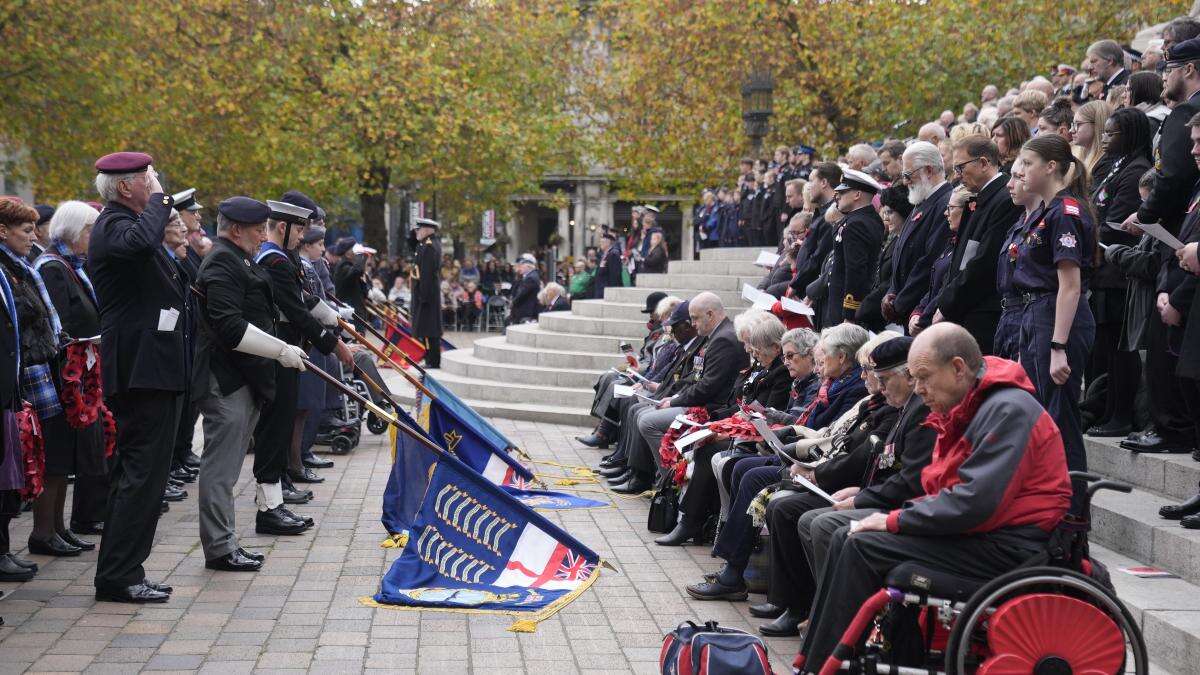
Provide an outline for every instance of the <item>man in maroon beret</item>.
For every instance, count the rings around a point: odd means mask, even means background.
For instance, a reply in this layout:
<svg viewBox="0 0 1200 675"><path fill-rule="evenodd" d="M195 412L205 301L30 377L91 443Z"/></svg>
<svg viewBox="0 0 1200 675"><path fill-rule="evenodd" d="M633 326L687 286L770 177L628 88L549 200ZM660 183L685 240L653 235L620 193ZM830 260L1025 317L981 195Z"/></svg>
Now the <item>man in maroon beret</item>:
<svg viewBox="0 0 1200 675"><path fill-rule="evenodd" d="M104 396L117 426L116 450L111 471L110 511L100 549L95 577L96 599L117 602L167 602L172 588L146 580L143 564L151 549L170 466L176 430L190 376L187 283L162 244L174 202L161 188L149 154L123 151L97 159L95 185L105 205L94 226L89 247L89 270L99 303L101 328L101 361Z"/></svg>

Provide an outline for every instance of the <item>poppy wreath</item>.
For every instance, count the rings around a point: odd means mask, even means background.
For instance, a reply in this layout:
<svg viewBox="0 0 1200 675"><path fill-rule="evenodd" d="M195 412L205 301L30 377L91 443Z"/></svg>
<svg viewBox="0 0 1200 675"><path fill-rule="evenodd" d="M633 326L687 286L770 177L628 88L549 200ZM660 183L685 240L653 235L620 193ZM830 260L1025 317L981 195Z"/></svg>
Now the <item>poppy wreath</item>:
<svg viewBox="0 0 1200 675"><path fill-rule="evenodd" d="M62 370L62 378L63 382L61 399L65 408L67 420L72 428L81 429L88 427L99 419L102 406L103 408L99 358L94 358L91 369L87 367L88 350L94 348L87 343L80 342L69 344L66 349L66 360Z"/></svg>
<svg viewBox="0 0 1200 675"><path fill-rule="evenodd" d="M114 455L117 435L117 430L114 416L106 405L101 404L100 409L103 415L103 430L105 442L105 458L109 459Z"/></svg>
<svg viewBox="0 0 1200 675"><path fill-rule="evenodd" d="M761 436L744 413L738 413L730 417L710 423L709 428L718 435L724 435L736 440L747 441L762 441ZM772 429L781 428L786 425L770 425Z"/></svg>
<svg viewBox="0 0 1200 675"><path fill-rule="evenodd" d="M42 430L36 414L30 403L24 402L23 408L15 413L22 453L22 471L24 478L24 486L20 491L21 498L28 501L36 498L42 493L44 485L45 459Z"/></svg>
<svg viewBox="0 0 1200 675"><path fill-rule="evenodd" d="M685 482L687 463L683 458L681 454L674 444L676 440L685 433L682 425L678 428L669 428L660 445L659 452L663 467L673 474L674 484L681 485ZM704 407L693 407L686 410L685 415L694 421L707 424L709 418L707 411Z"/></svg>

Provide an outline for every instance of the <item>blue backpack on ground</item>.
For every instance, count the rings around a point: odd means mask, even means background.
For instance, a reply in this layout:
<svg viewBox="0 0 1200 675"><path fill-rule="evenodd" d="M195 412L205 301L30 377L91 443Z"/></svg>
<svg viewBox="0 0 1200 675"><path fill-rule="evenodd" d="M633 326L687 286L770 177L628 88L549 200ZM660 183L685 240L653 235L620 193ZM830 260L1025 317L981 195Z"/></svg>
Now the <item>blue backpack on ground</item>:
<svg viewBox="0 0 1200 675"><path fill-rule="evenodd" d="M660 654L660 666L662 675L772 675L765 645L758 637L737 629L722 628L714 621L706 622L702 627L688 620L665 636Z"/></svg>

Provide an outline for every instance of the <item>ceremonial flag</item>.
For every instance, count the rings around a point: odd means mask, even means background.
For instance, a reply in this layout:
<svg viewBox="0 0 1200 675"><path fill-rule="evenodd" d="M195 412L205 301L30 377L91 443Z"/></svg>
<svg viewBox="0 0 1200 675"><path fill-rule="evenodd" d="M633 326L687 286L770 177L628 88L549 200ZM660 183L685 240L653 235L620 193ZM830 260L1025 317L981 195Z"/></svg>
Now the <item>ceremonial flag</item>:
<svg viewBox="0 0 1200 675"><path fill-rule="evenodd" d="M550 510L562 510L608 506L608 502L599 501L567 493L553 491L517 488L513 486L504 486L505 491L530 508Z"/></svg>
<svg viewBox="0 0 1200 675"><path fill-rule="evenodd" d="M509 630L529 631L587 589L598 577L599 556L570 535L449 454L438 459L403 551L382 579L379 592L372 598L363 598L364 603L423 608L464 609L510 614L521 618Z"/></svg>
<svg viewBox="0 0 1200 675"><path fill-rule="evenodd" d="M383 497L381 521L389 535L395 535L406 531L415 518L421 505L432 469L438 458L434 452L407 433L398 433L393 426L389 431L395 435L394 442L393 462ZM418 432L423 432L407 413L400 409L394 409L393 413L399 420ZM434 445L441 446L433 438Z"/></svg>
<svg viewBox="0 0 1200 675"><path fill-rule="evenodd" d="M439 398L424 401L419 416L428 435L470 467L497 485L512 485L523 488L533 479L533 473L508 454L508 446L490 441L480 430L478 425L467 421L447 403L447 399Z"/></svg>
<svg viewBox="0 0 1200 675"><path fill-rule="evenodd" d="M402 328L386 325L385 330L385 336L389 344L383 346L383 350L392 362L404 368L408 368L408 362L394 350L400 350L415 362L420 362L424 357L426 351L423 344Z"/></svg>
<svg viewBox="0 0 1200 675"><path fill-rule="evenodd" d="M421 376L421 383L428 389L446 406L452 409L462 419L473 426L480 436L486 440L494 447L504 449L518 447L498 430L485 418L469 406L427 372ZM422 416L420 411L425 399L423 392L417 391L418 418Z"/></svg>

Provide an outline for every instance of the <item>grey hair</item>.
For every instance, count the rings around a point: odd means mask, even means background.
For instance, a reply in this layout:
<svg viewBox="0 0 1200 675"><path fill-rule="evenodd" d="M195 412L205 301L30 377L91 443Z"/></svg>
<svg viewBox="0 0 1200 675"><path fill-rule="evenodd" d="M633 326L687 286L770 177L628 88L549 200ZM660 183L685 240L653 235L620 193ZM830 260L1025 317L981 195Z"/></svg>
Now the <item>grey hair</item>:
<svg viewBox="0 0 1200 675"><path fill-rule="evenodd" d="M784 333L780 340L781 346L791 344L796 348L798 353L804 355L811 355L813 349L819 340L819 335L814 331L808 328L795 328Z"/></svg>
<svg viewBox="0 0 1200 675"><path fill-rule="evenodd" d="M871 352L879 345L892 339L898 337L903 337L900 333L893 331L885 330L866 341L856 352L856 360L861 365L868 365Z"/></svg>
<svg viewBox="0 0 1200 675"><path fill-rule="evenodd" d="M1125 58L1124 51L1118 42L1110 39L1106 39L1092 43L1088 48L1085 53L1092 54L1113 62L1118 67L1124 67Z"/></svg>
<svg viewBox="0 0 1200 675"><path fill-rule="evenodd" d="M918 136L930 131L940 140L945 139L947 134L945 129L939 122L927 122L920 127L918 131Z"/></svg>
<svg viewBox="0 0 1200 675"><path fill-rule="evenodd" d="M556 297L565 295L565 291L564 287L556 282L550 282L545 285L544 290L549 298L550 291L554 291Z"/></svg>
<svg viewBox="0 0 1200 675"><path fill-rule="evenodd" d="M846 154L847 159L856 158L868 163L877 159L877 153L871 146L865 143L861 143L853 145L849 148Z"/></svg>
<svg viewBox="0 0 1200 675"><path fill-rule="evenodd" d="M218 233L227 231L234 225L239 224L229 219L222 213L218 212L216 222L216 230Z"/></svg>
<svg viewBox="0 0 1200 675"><path fill-rule="evenodd" d="M763 310L750 310L735 317L734 322L735 330L740 338L745 334L745 343L755 349L763 350L780 345L780 341L786 329L781 320L770 312Z"/></svg>
<svg viewBox="0 0 1200 675"><path fill-rule="evenodd" d="M95 223L99 214L95 208L81 201L73 201L61 203L55 211L49 223L49 233L52 240L57 240L69 245L76 243L85 228Z"/></svg>
<svg viewBox="0 0 1200 675"><path fill-rule="evenodd" d="M659 301L654 309L653 315L661 321L666 319L675 309L683 300L676 296L666 296Z"/></svg>
<svg viewBox="0 0 1200 675"><path fill-rule="evenodd" d="M120 194L118 188L118 184L123 181L128 182L132 182L142 172L135 172L125 174L97 173L94 183L97 191L101 198L107 201L114 201L120 198Z"/></svg>
<svg viewBox="0 0 1200 675"><path fill-rule="evenodd" d="M869 338L869 333L865 328L851 323L843 323L838 325L824 329L821 333L819 343L826 354L838 353L848 360L854 359L858 351Z"/></svg>
<svg viewBox="0 0 1200 675"><path fill-rule="evenodd" d="M939 173L944 173L944 167L941 154L937 146L931 143L924 141L916 141L907 147L904 153L904 157L910 159L914 169L918 169L926 167L930 167Z"/></svg>

